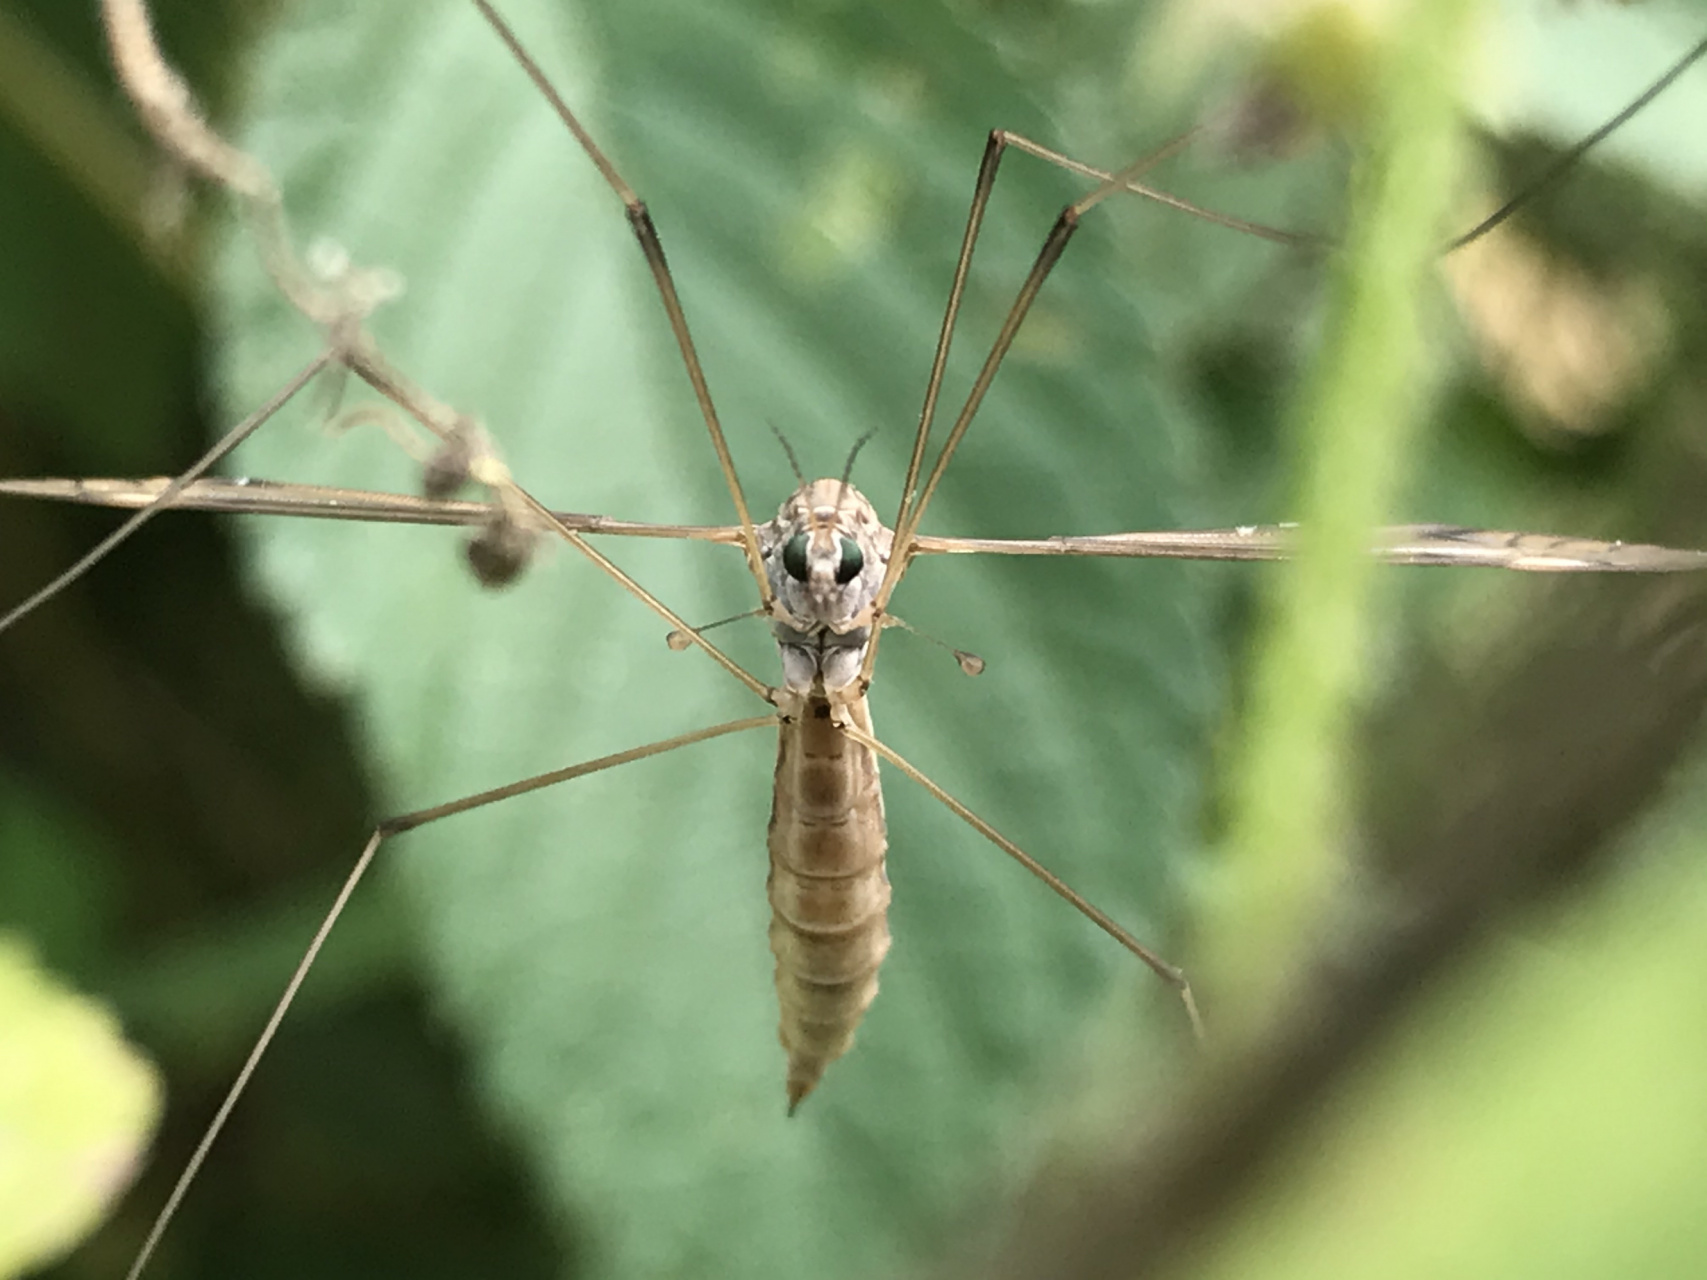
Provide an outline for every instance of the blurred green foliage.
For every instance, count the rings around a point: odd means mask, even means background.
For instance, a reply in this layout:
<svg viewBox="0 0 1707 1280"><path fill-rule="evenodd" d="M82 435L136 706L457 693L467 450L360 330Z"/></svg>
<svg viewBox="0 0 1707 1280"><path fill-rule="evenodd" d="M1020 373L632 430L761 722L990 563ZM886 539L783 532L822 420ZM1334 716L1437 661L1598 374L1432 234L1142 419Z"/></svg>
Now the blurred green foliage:
<svg viewBox="0 0 1707 1280"><path fill-rule="evenodd" d="M1307 942L1337 905L1347 874L1349 808L1345 788L1357 709L1363 694L1381 576L1368 553L1369 530L1387 521L1406 482L1433 385L1423 297L1436 265L1453 181L1462 164L1459 113L1480 7L1473 4L1411 6L1363 55L1368 103L1356 131L1361 150L1323 323L1323 340L1301 383L1289 424L1299 452L1294 511L1301 522L1295 559L1271 576L1251 677L1252 695L1240 743L1228 766L1232 789L1227 836L1203 917L1202 964L1225 1040L1242 1041L1283 1013L1313 949ZM1319 41L1344 59L1346 40L1327 38Z"/></svg>
<svg viewBox="0 0 1707 1280"><path fill-rule="evenodd" d="M0 1133L4 1134L5 1157L0 1164L0 1275L17 1276L65 1252L103 1216L113 1198L123 1190L158 1117L160 1088L153 1070L119 1036L110 1012L56 984L13 937L0 936L0 1028L4 1029L6 1049L0 1080Z"/></svg>
<svg viewBox="0 0 1707 1280"><path fill-rule="evenodd" d="M1098 1240L1096 1193L1036 1221L997 1211L1023 1183L1046 1205L1175 1092L1184 1032L1174 1006L1096 933L899 779L889 793L897 946L860 1044L792 1123L784 1120L761 892L769 746L755 735L628 768L408 837L359 900L160 1257L161 1274L880 1274L938 1259L984 1218L1020 1224L998 1255L1017 1270L1052 1230ZM123 1264L372 816L739 715L751 702L567 550L551 554L510 594L482 597L459 571L451 535L414 529L246 525L240 574L213 522L173 517L0 647L6 807L33 818L0 859L0 915L82 985L106 992L167 1069L173 1106L153 1177L64 1274L110 1274ZM1662 1171L1675 1194L1625 1202L1584 1254L1609 1259L1700 1191L1675 1075L1697 1060L1688 983L1647 982L1640 1005L1585 980L1582 1010L1509 958L1467 959L1520 915L1527 950L1602 949L1634 973L1690 965L1690 891L1660 887L1658 837L1617 839L1691 742L1703 692L1696 583L1391 574L1396 609L1373 647L1346 843L1369 890L1361 919L1323 927L1390 983L1366 998L1345 975L1341 1058L1317 1063L1326 1137L1277 1104L1203 1204L1258 1207L1181 1254L1115 1249L1111 1275L1158 1266L1399 1273L1395 1241L1465 1215L1452 1174L1361 1173L1370 1211L1349 1215L1331 1167L1407 1166L1426 1143L1518 1171L1546 1167L1552 1132L1607 1133L1571 1122L1621 1062L1570 1051L1591 1007L1641 1022L1666 1085L1623 1100L1630 1132L1680 1136L1616 1167L1630 1188ZM998 124L1112 164L1239 99L1260 45L1186 58L1165 12L1141 6L834 4L767 7L590 1L505 8L654 212L753 503L763 511L792 484L770 424L821 474L875 425L854 480L891 512L983 132ZM517 476L553 505L639 518L723 523L728 503L620 208L465 6L394 3L161 7L162 38L215 110L281 177L297 229L403 274L409 291L375 320L386 351L435 393L489 422ZM887 641L873 708L880 734L1129 926L1189 960L1192 882L1223 822L1213 766L1244 701L1237 671L1261 568L923 562L896 603L905 618L991 661L980 682L900 634ZM1126 201L1090 218L1033 315L930 519L934 531L1000 536L1251 521L1288 513L1293 453L1282 406L1319 326L1319 262ZM1707 545L1699 441L1703 259L1690 163L1663 150L1583 171L1520 222L1551 293L1515 250L1454 278L1460 326L1443 290L1424 300L1442 393L1399 516ZM8 108L0 214L17 269L0 275L0 465L19 474L168 470L311 355L317 337L272 298L240 238L209 248L200 216L163 256L86 177L131 127L105 77L89 14L20 3L3 56L69 71L101 146ZM1654 6L1553 15L1536 46L1489 37L1519 124L1608 112L1658 70L1609 53L1692 40L1688 14ZM1165 174L1203 204L1313 229L1340 225L1345 147L1281 132L1284 159L1199 147ZM1010 156L975 269L949 388L963 387L1073 178ZM410 467L372 427L328 434L324 399L289 412L239 465L253 474L410 488ZM749 606L740 563L710 548L656 545L611 553L687 617L710 620ZM1454 1264L1521 1275L1579 1193L1509 1190L1511 1211L1462 1230ZM17 599L71 557L102 521L5 508L0 600ZM1589 352L1614 352L1621 326L1643 337L1626 362L1550 342L1540 319L1496 355L1497 304L1529 289L1545 316L1586 310ZM1486 138L1484 185L1511 191L1561 137ZM1458 1111L1411 1099L1466 1061L1515 1061ZM1536 87L1527 70L1571 47L1573 24L1599 24L1590 54ZM1600 394L1537 404L1533 372L1564 368ZM756 625L728 642L758 672L770 661ZM1447 972L1414 1028L1384 1035ZM1095 1274L1068 1249L1049 1253L1055 1274ZM1565 929L1537 899L1574 892ZM1428 940L1394 960L1378 938ZM1673 913L1642 938L1655 899Z"/></svg>
<svg viewBox="0 0 1707 1280"><path fill-rule="evenodd" d="M1504 1277L1693 1276L1707 1243L1699 1211L1707 1131L1699 1080L1707 1039L1703 1008L1702 782L1699 764L1678 781L1674 802L1620 852L1636 856L1632 871L1596 898L1527 919L1515 936L1464 965L1414 1009L1405 1027L1347 1078L1332 1107L1303 1124L1274 1168L1251 1191L1236 1228L1205 1244L1170 1274L1212 1277Z"/></svg>

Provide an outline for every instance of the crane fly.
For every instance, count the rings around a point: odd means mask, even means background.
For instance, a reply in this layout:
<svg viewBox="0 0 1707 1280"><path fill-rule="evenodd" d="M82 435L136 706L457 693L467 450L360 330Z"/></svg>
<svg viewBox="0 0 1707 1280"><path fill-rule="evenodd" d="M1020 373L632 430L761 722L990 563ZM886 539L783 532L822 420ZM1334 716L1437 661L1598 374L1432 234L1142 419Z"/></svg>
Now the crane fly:
<svg viewBox="0 0 1707 1280"><path fill-rule="evenodd" d="M884 526L862 494L880 487L864 478L863 472L834 474L812 482L800 477L801 486L773 520L757 510L737 524L683 525L553 511L536 502L508 479L537 474L539 445L513 439L508 428L498 431L502 454L486 450L481 433L457 413L447 416L437 407L391 387L394 397L412 407L443 435L449 451L417 450L433 466L445 467L456 478L483 482L494 496L490 501L466 501L447 497L423 498L322 483L238 481L195 476L180 481L26 481L0 483L0 492L157 511L165 506L321 518L374 524L441 524L470 526L483 536L480 554L490 576L506 576L513 550L539 537L564 537L580 551L595 554L584 540L593 534L716 544L733 548L732 562L746 561L746 572L758 587L760 608L782 648L783 676L774 688L768 680L746 675L736 677L770 705L734 717L699 715L705 700L679 701L667 709L714 728L653 734L646 745L595 754L585 763L540 778L556 781L603 772L617 764L686 747L709 738L780 724L785 728L782 755L790 757L789 732L798 726L824 721L830 734L819 750L836 750L835 743L855 757L854 767L872 780L872 794L860 820L870 826L875 821L874 845L869 844L858 882L870 897L888 900L887 880L883 876L882 800L875 793L876 755L897 769L924 780L906 757L886 746L888 738L874 729L864 709L864 682L871 676L868 657L882 633L881 623L892 616L886 610L887 595L916 556L923 565L933 557L987 555L1083 560L1178 558L1176 559L1273 560L1287 556L1294 535L1286 526L1235 526L1200 530L1063 534L1029 539L940 536L910 527L945 469L953 446L927 471L920 465L924 459L925 431L920 431L908 478L889 488L904 495L895 530ZM1372 549L1378 558L1393 563L1503 567L1554 572L1599 571L1668 572L1707 566L1707 554L1646 545L1513 533L1494 533L1448 525L1408 525L1383 531ZM861 940L870 945L855 966L830 977L820 974L803 980L825 986L859 987L849 992L846 1004L859 1007L838 1012L826 1047L803 1047L801 1027L815 1025L811 1016L794 1022L787 1089L791 1109L816 1085L818 1073L846 1047L847 1038L871 994L870 980L888 934L877 940L881 922L866 931ZM463 634L445 640L452 648L463 644L470 653L487 651L472 633L488 627L509 633L507 641L540 639L528 634L532 624L514 621L507 605L471 604L472 595L457 595L452 614L459 615ZM531 704L520 705L501 662L483 671L475 660L479 676L491 682L485 694L466 695L470 705L460 709L476 718L491 716L503 720L538 718L546 713L533 710L544 701L534 694ZM1110 465L1120 482L1082 505L1085 513L1104 502L1141 509L1167 504L1157 496L1154 478L1141 475L1144 453L1130 453ZM646 265L673 309L677 285L664 266L663 251L646 238L652 234L637 200L615 168L604 171L606 201L612 189L627 202L630 222L649 251ZM750 671L716 646L694 623L716 614L690 612L669 596L670 609L651 598L648 591L642 600L667 620L672 636L711 652L729 670ZM413 595L421 599L446 590L437 569L429 577L393 563L384 571L393 580L382 605L374 591L376 614L405 608L396 601ZM357 651L371 641L314 632L311 624L301 642L333 670L354 668L373 655ZM832 595L831 586L861 588L857 605L832 617L814 614L799 603L778 603L794 591L816 585ZM1187 991L1177 970L1107 915L1082 900L1076 904L1171 983ZM1022 367L1028 362L1045 368L1060 352L1051 350L1046 334L1036 348L1016 347L1013 358L1022 368L1003 370L1004 387L1011 381L1022 403L1032 398ZM379 839L471 807L461 800L418 811L384 825L362 858L364 866ZM1190 635L1195 623L1163 620L1147 640L1121 626L1114 627L1120 639L1162 645L1176 652ZM586 679L609 681L614 687L632 658L606 650L608 663L565 654L565 661L578 664ZM731 356L731 338L703 342L708 391L697 394L698 406L709 420L714 396L716 363ZM276 554L269 570L277 589L293 576L324 571L311 568L309 558L293 551ZM956 783L932 794L1015 856L1028 856L950 797L961 788ZM791 997L786 986L801 977L799 957L789 958L786 940L778 943L778 980L786 1015ZM985 174L972 201L975 215L983 212L980 202L990 193L1000 146L1023 144L1004 134L987 154ZM253 349L232 354L233 379L246 385L254 381L253 365L273 362L275 355L259 356ZM625 486L642 504L656 494L634 458L624 459L625 468L642 473L638 479L624 478ZM682 347L697 378L701 357L690 350L686 322L674 320L669 341ZM798 270L807 275L823 268L824 247L798 247ZM476 882L483 874L465 849L456 854L462 884ZM500 359L506 342L526 344L530 340L522 322L491 342ZM578 267L596 272L604 270L602 241L597 252L581 249ZM1060 315L1049 315L1048 294L1040 294L1035 320L1045 329L1062 323ZM480 981L464 976L456 1001L477 1004ZM491 800L530 789L533 783L484 789L479 799ZM379 432L353 432L345 443L364 450L372 441L384 445ZM1085 202L1082 213L1115 192L1112 180L1092 187L1093 197ZM970 261L970 243L977 229L977 217L968 228L968 248L956 279L956 297ZM350 358L342 348L332 358L308 364L307 372L324 373L326 366ZM384 329L386 312L376 322L378 350L390 350L391 336ZM740 505L739 488L732 463L722 456L722 470ZM780 811L797 795L778 780L775 801ZM1003 240L1011 237L1011 229L994 226L986 233L999 250ZM1165 453L1176 441L1168 441L1166 426L1154 429L1163 439L1146 447ZM355 585L343 589L358 596L373 589L373 579L356 578ZM721 894L702 880L674 892ZM556 575L560 562L574 557L559 554L535 572ZM950 490L945 489L933 512L956 510ZM1015 708L1009 726L1023 726L1031 708ZM727 1070L714 1060L704 1065L712 1077L727 1079ZM694 825L690 815L675 818L678 834L685 834ZM890 539L904 538L907 554L891 555ZM1104 589L1110 580L1106 576L1080 576L1079 583L1095 583ZM483 767L497 767L503 763L498 752L486 752ZM488 876L502 870L502 853L487 862ZM528 934L525 922L518 924L514 945L524 945ZM717 582L727 589L734 569L719 569ZM583 139L582 145L603 170L602 154ZM680 1016L685 998L660 1006ZM579 129L567 107L560 108L561 121ZM502 845L501 827L482 838ZM979 419L979 431L994 433L986 416ZM943 730L925 730L926 743L935 735L941 744ZM657 713L644 713L635 717L637 728ZM446 875L446 863L438 858L434 875ZM1013 498L1021 485L1010 484L1003 498ZM370 382L384 383L384 376L370 369ZM339 583L315 583L315 588L337 590ZM391 762L397 772L409 772L401 759ZM904 638L894 635L884 646L885 652ZM751 755L737 761L737 769L751 766ZM418 749L433 753L442 744L430 743ZM762 420L750 405L742 416ZM979 475L975 458L961 461ZM633 319L617 316L612 325L626 325ZM790 1024L785 1016L784 1043L789 1043ZM402 664L408 660L400 651L390 661ZM632 583L652 581L636 571ZM732 418L727 405L717 400L725 418ZM739 969L752 969L750 958L738 962ZM675 840L676 846L689 847L693 840ZM1016 329L1023 313L1010 315ZM1082 517L1078 504L1065 505ZM685 180L690 183L704 180L703 174ZM413 340L406 333L400 340L406 346ZM535 885L531 892L545 893L543 885ZM535 70L524 54L524 69ZM833 170L828 189L836 190ZM534 404L535 417L546 410ZM886 464L894 471L899 457Z"/></svg>

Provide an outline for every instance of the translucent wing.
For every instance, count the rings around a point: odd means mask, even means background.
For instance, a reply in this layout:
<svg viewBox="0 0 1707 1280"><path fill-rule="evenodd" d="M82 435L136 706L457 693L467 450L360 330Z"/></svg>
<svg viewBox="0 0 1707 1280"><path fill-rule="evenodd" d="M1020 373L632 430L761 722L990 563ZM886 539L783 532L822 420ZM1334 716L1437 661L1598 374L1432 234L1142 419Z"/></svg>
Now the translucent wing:
<svg viewBox="0 0 1707 1280"><path fill-rule="evenodd" d="M477 527L490 517L488 504L363 490L246 479L206 478L192 482L172 503L173 507L233 513L278 515L369 522ZM138 510L157 500L171 481L167 476L147 479L0 479L0 496L14 496ZM740 543L739 526L692 526L643 523L574 512L553 512L560 523L576 532Z"/></svg>
<svg viewBox="0 0 1707 1280"><path fill-rule="evenodd" d="M1707 551L1545 534L1483 530L1444 524L1412 524L1377 530L1372 554L1391 564L1500 568L1536 572L1681 572L1707 569ZM1291 557L1298 526L1284 524L1204 530L1134 532L1012 540L920 536L915 548L918 554L1050 555L1273 562ZM189 486L173 505L192 509L381 522L453 525L479 525L489 513L484 504L369 491L236 479L202 479ZM170 481L169 480L45 479L0 480L0 494L135 509L154 501ZM740 543L738 527L670 525L618 520L595 514L556 512L565 526L584 533Z"/></svg>
<svg viewBox="0 0 1707 1280"><path fill-rule="evenodd" d="M1559 535L1484 530L1445 524L1412 524L1377 529L1372 554L1391 564L1485 567L1544 572L1675 572L1707 569L1707 552ZM920 553L1095 556L1247 561L1266 561L1290 559L1299 532L1296 525L1284 524L1208 530L1140 532L1030 540L959 539L921 536L917 549Z"/></svg>

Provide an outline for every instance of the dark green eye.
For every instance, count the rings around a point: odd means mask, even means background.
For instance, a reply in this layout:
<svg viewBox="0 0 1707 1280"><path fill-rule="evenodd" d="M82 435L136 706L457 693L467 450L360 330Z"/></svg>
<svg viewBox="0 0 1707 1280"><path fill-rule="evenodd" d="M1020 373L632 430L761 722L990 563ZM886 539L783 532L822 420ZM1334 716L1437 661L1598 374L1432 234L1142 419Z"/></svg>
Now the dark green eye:
<svg viewBox="0 0 1707 1280"><path fill-rule="evenodd" d="M782 554L783 566L790 577L800 582L806 582L809 576L808 563L808 535L804 533L797 533L786 542Z"/></svg>
<svg viewBox="0 0 1707 1280"><path fill-rule="evenodd" d="M835 577L838 584L844 585L852 581L862 571L864 560L860 547L850 539L843 537L840 541L841 556Z"/></svg>

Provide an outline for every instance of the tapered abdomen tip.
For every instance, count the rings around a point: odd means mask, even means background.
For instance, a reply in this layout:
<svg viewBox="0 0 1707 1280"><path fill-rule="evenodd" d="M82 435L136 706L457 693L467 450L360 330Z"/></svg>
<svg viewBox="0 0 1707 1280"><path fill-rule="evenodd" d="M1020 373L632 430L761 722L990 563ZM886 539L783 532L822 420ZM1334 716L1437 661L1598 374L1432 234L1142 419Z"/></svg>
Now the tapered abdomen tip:
<svg viewBox="0 0 1707 1280"><path fill-rule="evenodd" d="M809 1080L797 1078L790 1078L787 1083L787 1115L792 1118L806 1097L812 1093L818 1082L816 1078Z"/></svg>

